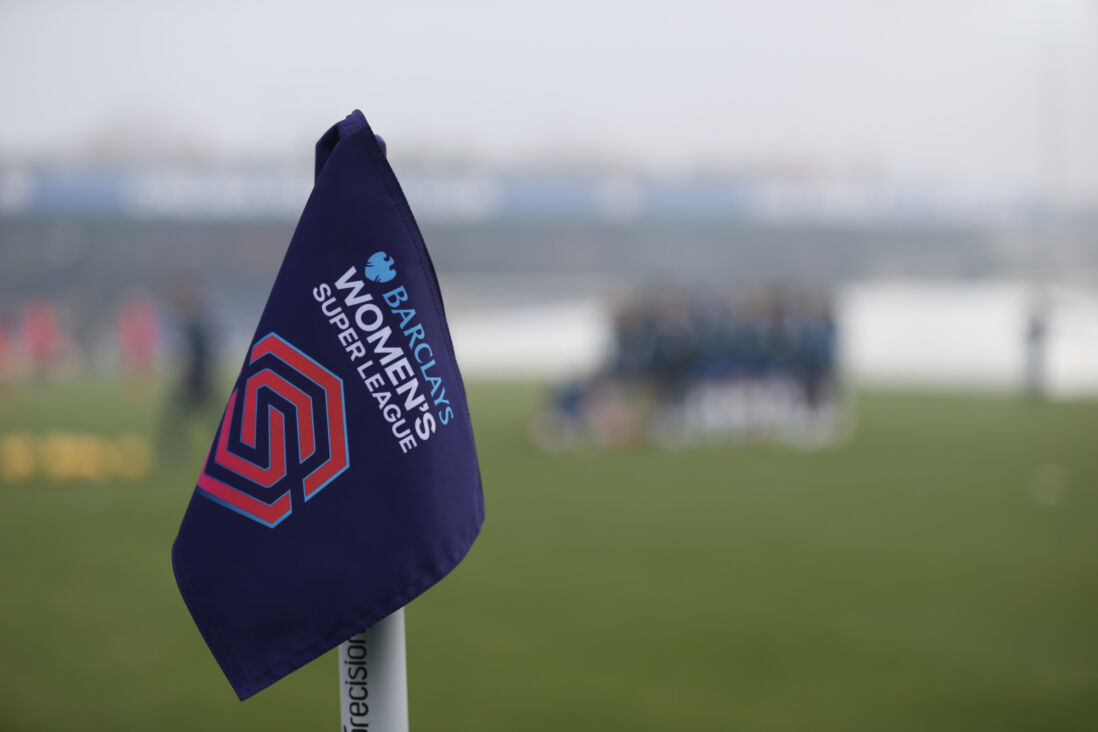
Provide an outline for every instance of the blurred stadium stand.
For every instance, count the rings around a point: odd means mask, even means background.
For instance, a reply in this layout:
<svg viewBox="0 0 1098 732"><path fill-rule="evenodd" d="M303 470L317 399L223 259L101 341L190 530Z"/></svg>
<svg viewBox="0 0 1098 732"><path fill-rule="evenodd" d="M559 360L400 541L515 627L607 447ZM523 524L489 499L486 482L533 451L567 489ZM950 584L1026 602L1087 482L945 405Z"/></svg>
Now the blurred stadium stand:
<svg viewBox="0 0 1098 732"><path fill-rule="evenodd" d="M558 378L590 370L604 356L611 340L608 297L624 289L679 287L732 292L761 285L811 286L835 292L844 372L854 380L882 384L1014 388L1022 377L1027 298L1045 282L1070 282L1053 289L1048 373L1054 394L1098 394L1098 362L1086 344L1097 329L1094 278L1098 265L1091 215L1062 216L1054 247L1039 248L1040 201L1021 197L993 199L865 179L783 171L719 177L648 178L576 173L499 173L398 169L443 279L462 363L471 376ZM280 169L225 170L8 168L0 170L0 319L8 326L28 298L49 297L71 312L78 344L90 353L102 352L122 295L136 282L162 297L181 276L201 281L219 318L227 353L236 353L253 325L309 189L308 177Z"/></svg>

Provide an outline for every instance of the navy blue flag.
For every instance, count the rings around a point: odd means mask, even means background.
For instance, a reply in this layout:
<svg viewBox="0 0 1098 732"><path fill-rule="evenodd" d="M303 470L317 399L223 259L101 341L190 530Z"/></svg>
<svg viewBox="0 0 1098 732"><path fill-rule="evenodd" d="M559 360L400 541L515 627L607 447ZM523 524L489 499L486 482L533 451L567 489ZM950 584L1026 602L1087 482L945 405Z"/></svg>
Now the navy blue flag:
<svg viewBox="0 0 1098 732"><path fill-rule="evenodd" d="M203 637L240 698L247 698L411 601L451 571L469 550L483 522L481 483L464 389L454 356L435 272L421 235L383 149L358 110L328 131L317 144L316 180L256 330L173 547L173 566L180 591Z"/></svg>

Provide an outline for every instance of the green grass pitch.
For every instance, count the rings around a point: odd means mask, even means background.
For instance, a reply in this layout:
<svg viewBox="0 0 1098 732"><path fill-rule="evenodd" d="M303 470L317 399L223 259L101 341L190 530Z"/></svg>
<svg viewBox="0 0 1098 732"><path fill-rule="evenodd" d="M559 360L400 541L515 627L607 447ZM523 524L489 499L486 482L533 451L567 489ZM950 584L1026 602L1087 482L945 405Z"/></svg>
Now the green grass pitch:
<svg viewBox="0 0 1098 732"><path fill-rule="evenodd" d="M531 386L476 384L469 389L486 492L487 524L465 564L408 608L411 721L414 730L874 730L1098 730L1098 403L1040 404L998 397L859 394L857 435L840 449L815 453L768 447L549 456L537 453L526 441L525 426L539 395ZM192 457L143 481L0 482L0 730L336 730L338 722L335 658L322 658L245 703L237 701L185 611L170 571L169 550L206 445ZM145 431L156 422L155 404L136 402L111 384L84 382L0 393L0 434L21 430Z"/></svg>

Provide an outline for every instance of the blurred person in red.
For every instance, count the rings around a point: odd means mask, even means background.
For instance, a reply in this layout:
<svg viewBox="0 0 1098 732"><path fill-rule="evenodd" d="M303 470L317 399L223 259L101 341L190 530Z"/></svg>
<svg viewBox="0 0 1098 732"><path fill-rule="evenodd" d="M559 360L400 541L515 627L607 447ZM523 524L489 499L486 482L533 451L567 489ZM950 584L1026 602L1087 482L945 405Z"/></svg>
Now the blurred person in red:
<svg viewBox="0 0 1098 732"><path fill-rule="evenodd" d="M123 303L118 314L118 348L123 371L127 379L132 379L137 394L143 396L147 394L151 383L161 338L161 331L159 315L156 305L146 293L136 292Z"/></svg>
<svg viewBox="0 0 1098 732"><path fill-rule="evenodd" d="M40 299L34 299L27 302L23 310L20 331L21 344L29 366L33 374L40 376L55 366L60 348L61 336L56 309L51 303Z"/></svg>
<svg viewBox="0 0 1098 732"><path fill-rule="evenodd" d="M7 361L8 353L6 337L2 322L0 322L0 386L2 386L6 380L8 368L7 367Z"/></svg>

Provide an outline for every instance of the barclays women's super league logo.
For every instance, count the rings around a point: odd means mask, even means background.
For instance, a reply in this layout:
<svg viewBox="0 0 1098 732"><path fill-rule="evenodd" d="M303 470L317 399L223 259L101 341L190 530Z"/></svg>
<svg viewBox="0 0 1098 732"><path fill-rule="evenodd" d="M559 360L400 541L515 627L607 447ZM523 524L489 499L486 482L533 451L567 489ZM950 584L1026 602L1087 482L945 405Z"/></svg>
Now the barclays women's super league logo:
<svg viewBox="0 0 1098 732"><path fill-rule="evenodd" d="M370 256L364 269L364 274L367 279L377 283L387 283L397 275L393 267L394 261L387 253L380 251Z"/></svg>

